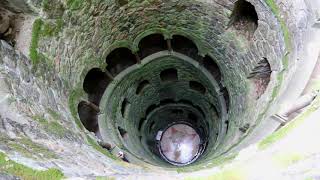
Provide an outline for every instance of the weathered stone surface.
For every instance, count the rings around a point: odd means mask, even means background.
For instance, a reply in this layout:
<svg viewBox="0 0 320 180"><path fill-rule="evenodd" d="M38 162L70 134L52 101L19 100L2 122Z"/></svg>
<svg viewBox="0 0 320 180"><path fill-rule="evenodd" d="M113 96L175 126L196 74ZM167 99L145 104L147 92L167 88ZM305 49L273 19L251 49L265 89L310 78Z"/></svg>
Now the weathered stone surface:
<svg viewBox="0 0 320 180"><path fill-rule="evenodd" d="M315 16L303 0L275 0L271 5L262 0L247 0L255 7L258 17L258 26L251 39L235 28L228 28L235 0L208 0L164 1L159 0L143 1L108 1L60 0L50 1L46 0L12 1L5 0L0 2L0 7L22 16L27 15L39 20L33 24L34 28L31 33L30 52L22 52L31 56L27 57L2 40L0 46L0 140L0 149L12 158L24 164L37 169L50 168L62 169L66 176L75 177L113 176L120 177L143 174L147 177L162 174L175 177L175 173L167 172L158 169L154 172L144 168L145 164L141 163L142 167L120 163L104 155L92 144L95 140L81 125L77 112L79 101L90 99L83 89L83 84L86 74L93 68L105 69L107 55L118 47L127 47L134 53L138 52L140 40L153 33L163 34L166 39L170 39L175 35L182 35L191 39L196 45L201 56L209 55L216 61L222 73L221 88L225 87L229 90L230 106L228 114L229 132L225 135L215 135L222 141L215 154L221 154L238 145L258 124L276 111L272 106L277 104L277 97L285 89L287 82L295 71L296 60L302 48L303 35ZM251 86L247 77L262 58L266 58L270 64L272 71L269 84L258 99L250 95ZM134 102L138 102L132 84L126 84L118 91L128 91ZM6 31L9 25L7 16L1 15L3 20L0 24L0 33ZM148 91L150 98L146 103L158 102L156 91ZM144 107L137 107L129 113L133 117L144 112ZM203 103L205 99L198 98L208 114L212 113L209 103ZM218 95L207 98L217 104ZM130 143L131 148L137 145L138 137ZM184 74L189 81L196 74ZM42 152L31 154L34 149L40 149ZM121 95L112 99L121 102ZM186 90L176 91L187 96ZM135 127L129 127L131 132L135 132ZM22 42L23 50L29 49ZM27 22L31 27L33 20ZM121 119L118 114L114 119ZM206 162L212 161L211 156ZM122 125L126 123L116 121ZM250 124L249 128L242 129ZM105 149L99 150L108 153ZM115 133L113 139L118 137ZM218 109L218 114L223 110ZM112 105L110 112L114 110Z"/></svg>

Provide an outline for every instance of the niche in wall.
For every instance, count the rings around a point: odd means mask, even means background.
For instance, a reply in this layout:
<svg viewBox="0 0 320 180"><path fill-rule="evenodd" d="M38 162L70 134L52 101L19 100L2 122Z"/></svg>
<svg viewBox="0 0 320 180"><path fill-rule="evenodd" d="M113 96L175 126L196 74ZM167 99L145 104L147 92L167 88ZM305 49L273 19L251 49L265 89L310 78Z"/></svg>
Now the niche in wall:
<svg viewBox="0 0 320 180"><path fill-rule="evenodd" d="M151 35L144 37L139 43L139 51L138 53L140 58L142 59L150 55L160 51L167 50L167 46L166 41L163 36L162 34L151 34Z"/></svg>
<svg viewBox="0 0 320 180"><path fill-rule="evenodd" d="M106 61L107 65L106 69L109 71L112 76L116 76L117 75L124 70L129 67L133 65L137 62L134 54L132 54L131 50L126 48L118 48L114 50L107 56Z"/></svg>
<svg viewBox="0 0 320 180"><path fill-rule="evenodd" d="M251 71L248 77L248 78L253 86L253 94L256 99L259 99L261 96L265 91L270 81L270 77L272 72L271 67L267 59L266 58L262 58L258 63Z"/></svg>
<svg viewBox="0 0 320 180"><path fill-rule="evenodd" d="M234 28L239 34L243 35L249 39L250 40L253 36L258 26L258 16L254 6L249 2L244 0L239 0L235 3L234 8L230 19L229 26L230 27Z"/></svg>

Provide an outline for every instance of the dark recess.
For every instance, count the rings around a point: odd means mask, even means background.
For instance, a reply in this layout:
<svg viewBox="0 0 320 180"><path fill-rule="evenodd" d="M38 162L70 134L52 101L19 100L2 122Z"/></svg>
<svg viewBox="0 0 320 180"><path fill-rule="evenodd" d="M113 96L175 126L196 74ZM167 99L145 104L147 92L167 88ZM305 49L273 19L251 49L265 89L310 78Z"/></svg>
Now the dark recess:
<svg viewBox="0 0 320 180"><path fill-rule="evenodd" d="M172 38L171 42L172 48L175 51L181 53L190 57L195 60L199 61L202 59L201 56L198 55L198 50L197 46L193 43L193 41L183 36L179 35L174 35Z"/></svg>
<svg viewBox="0 0 320 180"><path fill-rule="evenodd" d="M150 84L148 80L143 80L145 81L140 82L136 90L136 94L139 95L137 94L142 94L143 90Z"/></svg>
<svg viewBox="0 0 320 180"><path fill-rule="evenodd" d="M224 87L221 91L225 100L226 104L227 113L229 110L230 100L229 93L227 89L227 88Z"/></svg>
<svg viewBox="0 0 320 180"><path fill-rule="evenodd" d="M121 136L124 137L127 133L127 131L119 126L118 125L118 130Z"/></svg>
<svg viewBox="0 0 320 180"><path fill-rule="evenodd" d="M190 81L189 83L189 87L193 90L200 92L201 94L205 94L206 93L206 89L201 83L194 81Z"/></svg>
<svg viewBox="0 0 320 180"><path fill-rule="evenodd" d="M139 43L139 51L138 53L141 59L142 59L150 55L160 51L167 50L167 43L164 38L162 34L154 34L147 36L142 39Z"/></svg>
<svg viewBox="0 0 320 180"><path fill-rule="evenodd" d="M127 111L127 107L128 109L129 104L128 100L125 98L122 103L121 108L121 113L123 118L125 118L125 114Z"/></svg>
<svg viewBox="0 0 320 180"><path fill-rule="evenodd" d="M254 6L250 3L244 0L239 0L235 3L234 8L230 19L229 26L229 27L233 27L235 30L239 31L239 33L245 36L250 40L253 36L258 26L258 16Z"/></svg>
<svg viewBox="0 0 320 180"><path fill-rule="evenodd" d="M137 62L134 54L132 54L131 50L130 50L126 48L118 48L114 50L107 56L106 61L107 65L106 69L110 72L112 76L116 76L117 75L124 70L129 67L133 65Z"/></svg>
<svg viewBox="0 0 320 180"><path fill-rule="evenodd" d="M264 95L265 90L266 90L268 85L270 81L270 77L272 72L271 67L267 59L265 58L263 58L263 59L259 61L257 65L252 69L248 77L248 79L250 79L254 86L254 96L258 99L260 98L263 93Z"/></svg>
<svg viewBox="0 0 320 180"><path fill-rule="evenodd" d="M147 117L149 113L158 107L158 106L154 104L150 106L149 106L146 111L146 115Z"/></svg>
<svg viewBox="0 0 320 180"><path fill-rule="evenodd" d="M89 101L93 102L94 104L99 105L101 98L106 88L111 81L106 75L104 72L103 72L98 68L92 68L87 74L84 80L83 87L84 91L88 94L88 97Z"/></svg>
<svg viewBox="0 0 320 180"><path fill-rule="evenodd" d="M178 74L176 69L172 68L164 70L160 73L160 75L161 81L165 82L170 81L177 81L178 79Z"/></svg>
<svg viewBox="0 0 320 180"><path fill-rule="evenodd" d="M88 131L92 132L96 132L98 129L98 119L97 115L98 115L97 111L93 109L93 108L89 106L87 102L83 101L81 101L78 105L78 114L81 121L83 125Z"/></svg>
<svg viewBox="0 0 320 180"><path fill-rule="evenodd" d="M203 59L203 65L211 74L218 83L221 84L221 81L222 77L221 72L219 67L211 57L207 56L206 55Z"/></svg>

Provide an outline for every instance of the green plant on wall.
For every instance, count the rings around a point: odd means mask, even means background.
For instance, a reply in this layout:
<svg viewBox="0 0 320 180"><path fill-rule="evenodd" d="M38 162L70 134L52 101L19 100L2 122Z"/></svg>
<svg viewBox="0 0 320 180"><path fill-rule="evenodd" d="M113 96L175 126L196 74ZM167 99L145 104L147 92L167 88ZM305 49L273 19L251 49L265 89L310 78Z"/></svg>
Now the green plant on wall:
<svg viewBox="0 0 320 180"><path fill-rule="evenodd" d="M41 19L36 19L33 24L32 30L32 34L29 52L29 56L33 64L35 65L39 63L39 60L44 58L44 55L38 52L38 48L41 38L46 37L52 37L56 36L62 31L63 25L63 20L60 18L53 22L47 22Z"/></svg>
<svg viewBox="0 0 320 180"><path fill-rule="evenodd" d="M43 24L43 21L40 19L36 19L33 24L32 32L32 36L31 41L29 53L30 58L33 64L37 64L39 60L39 56L37 48L38 48L39 38L40 38L41 28Z"/></svg>
<svg viewBox="0 0 320 180"><path fill-rule="evenodd" d="M77 10L79 9L84 5L85 1L86 0L67 0L67 5L68 9L73 10Z"/></svg>

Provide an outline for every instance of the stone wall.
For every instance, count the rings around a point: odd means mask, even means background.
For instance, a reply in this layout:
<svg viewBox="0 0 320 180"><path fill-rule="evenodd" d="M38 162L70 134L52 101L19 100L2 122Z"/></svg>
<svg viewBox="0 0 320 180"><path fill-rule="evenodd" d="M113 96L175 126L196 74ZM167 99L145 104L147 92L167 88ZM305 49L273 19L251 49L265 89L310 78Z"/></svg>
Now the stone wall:
<svg viewBox="0 0 320 180"><path fill-rule="evenodd" d="M31 67L30 60L20 53L16 51L9 45L5 42L1 40L0 47L0 82L1 86L0 93L0 138L2 143L0 145L0 151L6 153L10 158L15 160L30 167L41 170L49 168L56 168L61 170L67 176L92 176L122 174L132 173L136 172L139 168L124 164L111 158L112 156L98 145L96 143L95 137L80 130L72 119L68 106L66 95L63 90L63 84L58 77L53 82L47 71L43 71L40 76L33 74Z"/></svg>
<svg viewBox="0 0 320 180"><path fill-rule="evenodd" d="M127 174L143 171L138 167L128 167L103 155L95 149L97 145L90 134L84 129L79 120L77 113L77 106L80 101L87 98L83 90L83 83L85 76L89 70L95 67L105 69L105 58L113 50L118 47L127 47L134 52L138 51L139 40L152 33L161 33L168 39L177 34L184 35L195 42L201 56L209 55L217 62L223 74L224 85L228 88L231 98L231 106L229 117L231 131L226 138L226 144L221 144L221 153L234 146L250 132L242 133L239 129L249 122L252 127L273 113L267 109L275 103L276 97L283 92L286 83L294 71L297 54L301 47L302 35L308 23L309 13L302 0L289 1L285 0L270 1L256 0L248 0L254 5L259 19L257 29L250 40L234 29L228 27L235 0L193 1L170 1L166 2L158 0L146 1L134 0L127 3L120 3L116 1L108 1L58 0L51 2L47 0L29 0L26 4L16 0L16 3L5 1L3 6L9 10L14 11L20 10L24 13L37 19L33 25L32 38L30 48L30 59L24 56L2 41L0 47L0 69L1 99L0 104L1 138L6 139L6 143L0 145L0 150L8 153L10 157L35 168L46 168L53 167L62 169L65 174L71 176ZM249 95L250 82L247 78L251 71L262 58L266 58L270 64L272 72L270 82L264 94L257 100ZM39 157L33 154L28 147L30 143L33 148L42 149ZM21 158L29 154L33 158ZM23 142L24 138L31 141Z"/></svg>
<svg viewBox="0 0 320 180"><path fill-rule="evenodd" d="M181 2L163 2L159 1L145 2L131 1L127 4L120 7L118 3L94 1L90 2L75 3L78 1L70 1L70 3L57 3L56 6L64 6L65 10L62 15L63 27L56 37L40 37L39 46L39 53L44 55L46 60L54 64L59 75L69 86L67 91L71 89L80 89L85 75L93 67L104 67L105 56L116 47L128 47L137 52L137 42L146 35L157 32L164 34L166 38L170 38L173 34L182 34L196 42L201 55L209 54L216 60L222 71L225 85L230 90L231 102L231 112L230 117L235 134L231 133L229 137L235 137L235 142L242 134L237 130L248 122L253 125L257 118L263 115L274 87L278 86L277 74L281 72L283 68L282 60L285 53L285 44L280 22L269 8L266 3L259 1L252 1L259 17L258 28L250 41L227 26L233 7L232 1L220 3L216 2L187 1ZM270 62L273 72L270 85L265 94L258 102L260 108L251 109L257 102L248 95L249 88L247 77L251 70L264 56Z"/></svg>

